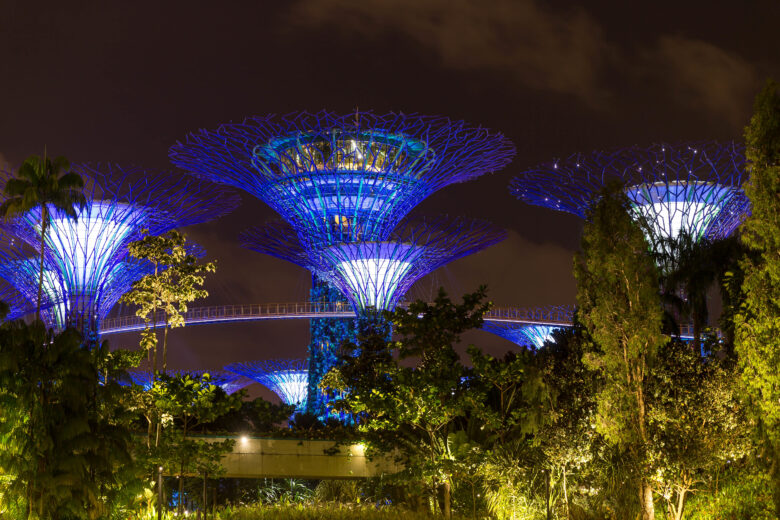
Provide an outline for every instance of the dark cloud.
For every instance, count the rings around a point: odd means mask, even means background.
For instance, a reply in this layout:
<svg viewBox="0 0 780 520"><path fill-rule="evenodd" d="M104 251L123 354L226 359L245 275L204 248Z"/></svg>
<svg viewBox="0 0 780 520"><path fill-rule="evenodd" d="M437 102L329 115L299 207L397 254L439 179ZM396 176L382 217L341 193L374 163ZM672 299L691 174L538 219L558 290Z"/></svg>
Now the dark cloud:
<svg viewBox="0 0 780 520"><path fill-rule="evenodd" d="M655 70L667 85L672 95L681 103L701 111L722 117L735 125L745 124L745 116L749 111L751 101L759 86L757 76L756 68L740 56L705 41L678 36L664 35L659 38L657 46L646 54L649 64L646 70Z"/></svg>
<svg viewBox="0 0 780 520"><path fill-rule="evenodd" d="M580 8L557 12L533 0L492 0L488 2L477 0L401 0L390 2L383 0L303 0L295 6L293 20L312 26L327 25L358 32L368 37L391 32L400 32L406 37L434 50L446 66L458 69L480 69L512 74L522 85L572 95L594 105L601 103L605 92L598 76L611 51L598 24Z"/></svg>
<svg viewBox="0 0 780 520"><path fill-rule="evenodd" d="M618 97L661 97L725 120L736 126L742 126L752 97L757 89L755 67L738 55L706 41L670 35L662 35L634 46L621 45L609 38L604 26L593 16L581 8L554 9L537 0L399 0L392 2L384 0L301 0L294 6L292 19L309 27L324 27L369 38L398 34L436 53L444 66L454 69L491 71L510 75L517 85L573 96L589 106L603 109ZM651 86L642 83L652 77ZM622 76L626 83L616 82Z"/></svg>

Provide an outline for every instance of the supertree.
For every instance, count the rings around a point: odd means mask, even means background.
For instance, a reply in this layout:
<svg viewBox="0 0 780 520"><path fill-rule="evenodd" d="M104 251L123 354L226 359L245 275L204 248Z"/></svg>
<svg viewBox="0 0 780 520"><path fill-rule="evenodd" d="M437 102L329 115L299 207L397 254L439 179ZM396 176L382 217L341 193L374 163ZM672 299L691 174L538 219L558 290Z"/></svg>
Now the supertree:
<svg viewBox="0 0 780 520"><path fill-rule="evenodd" d="M399 113L380 115L367 112L342 115L326 111L316 113L302 112L278 117L273 115L247 118L241 123L223 125L213 131L203 130L189 134L185 142L174 145L169 152L172 162L195 175L244 189L265 202L290 223L301 244L310 247L386 239L404 216L430 194L450 184L469 180L505 166L515 153L513 144L500 134L445 118ZM310 321L310 411L322 415L321 399L315 393L320 378L332 366L338 345L356 334L351 320L322 319ZM311 301L343 301L343 296L327 284L327 278L313 274Z"/></svg>
<svg viewBox="0 0 780 520"><path fill-rule="evenodd" d="M182 376L201 377L205 374L208 374L210 383L220 387L228 394L234 393L242 389L253 382L252 381L238 374L223 370L194 370L179 369L175 370L168 370L167 374L171 376ZM143 387L146 391L150 389L154 381L159 381L159 374L155 376L150 370L134 369L130 369L128 373L133 384Z"/></svg>
<svg viewBox="0 0 780 520"><path fill-rule="evenodd" d="M649 240L658 251L684 231L696 240L703 238L718 239L726 237L736 229L749 211L749 201L740 188L745 164L744 148L736 143L696 142L676 145L660 144L646 148L634 147L607 153L576 154L566 159L549 162L522 173L511 182L510 191L521 200L528 203L571 213L584 218L604 187L613 182L623 186L635 214L644 218L650 225Z"/></svg>
<svg viewBox="0 0 780 520"><path fill-rule="evenodd" d="M122 294L128 290L132 282L149 272L150 266L129 258L127 247L129 243L140 238L145 231L153 235L161 234L175 228L202 222L224 215L238 205L240 199L230 191L207 182L167 171L154 172L138 167L123 167L113 164L81 165L72 168L85 179L86 205L77 211L79 217L74 220L54 209L50 210L51 220L45 240L44 277L44 291L48 301L50 325L60 328L69 325L79 326L84 332L96 333L100 322ZM37 270L41 264L37 258L40 245L40 210L35 209L2 224L9 233L23 241L36 252L24 265L4 265L2 276L21 293L29 299L38 286Z"/></svg>
<svg viewBox="0 0 780 520"><path fill-rule="evenodd" d="M553 332L565 327L558 322L565 321L570 323L573 319L574 310L570 306L556 306L547 308L539 309L533 313L543 320L547 317L554 316L556 323L520 323L512 321L485 321L482 327L483 330L499 336L520 346L541 348L546 341L551 341Z"/></svg>
<svg viewBox="0 0 780 520"><path fill-rule="evenodd" d="M287 405L295 406L295 413L306 411L306 406L308 379L308 361L304 359L273 359L271 360L235 363L226 366L225 370L238 374L258 382L274 392Z"/></svg>
<svg viewBox="0 0 780 520"><path fill-rule="evenodd" d="M402 223L386 241L343 243L313 249L302 247L285 223L269 224L245 232L242 237L245 246L256 251L275 256L298 264L309 269L339 288L360 316L370 309L392 310L411 286L421 277L454 260L477 252L504 239L506 232L484 221L459 218L439 218L419 221L410 220Z"/></svg>
<svg viewBox="0 0 780 520"><path fill-rule="evenodd" d="M432 193L450 184L466 181L506 166L516 152L512 143L502 135L446 118L397 113L378 115L368 112L343 115L322 111L318 113L301 112L279 117L271 116L246 118L243 123L222 125L214 131L201 130L188 135L186 141L170 147L170 157L173 163L197 176L243 189L263 200L291 224L303 244L321 245L347 242L384 240L409 211Z"/></svg>

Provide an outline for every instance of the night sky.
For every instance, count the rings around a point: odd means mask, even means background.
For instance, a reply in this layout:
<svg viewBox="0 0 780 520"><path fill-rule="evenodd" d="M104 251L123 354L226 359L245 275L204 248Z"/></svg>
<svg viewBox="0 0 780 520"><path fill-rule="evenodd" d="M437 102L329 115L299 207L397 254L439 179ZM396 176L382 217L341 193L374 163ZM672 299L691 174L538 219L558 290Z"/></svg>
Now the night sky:
<svg viewBox="0 0 780 520"><path fill-rule="evenodd" d="M485 282L496 305L530 306L574 303L575 286L571 271L572 254L578 247L581 223L576 217L526 205L509 196L506 184L522 168L579 151L699 139L740 139L755 95L767 77L780 78L779 1L672 1L634 2L595 0L580 2L517 0L370 0L51 2L0 0L0 162L14 168L30 154L66 155L71 161L111 161L168 170L167 148L189 132L254 115L319 109L417 112L465 120L502 132L515 142L519 154L505 170L440 191L417 208L417 213L461 215L488 219L508 229L507 242L458 261L420 281L410 296L429 298L440 284L457 296ZM206 284L211 294L205 304L286 302L306 300L311 277L299 267L240 248L236 237L241 230L277 216L252 195L242 194L243 204L235 213L214 222L185 229L191 240L201 243L218 262L218 272ZM234 361L305 355L308 338L307 320L188 327L172 333L171 365L176 368L215 368ZM495 355L511 348L512 344L480 331L467 337ZM111 336L115 346L135 346L135 336Z"/></svg>

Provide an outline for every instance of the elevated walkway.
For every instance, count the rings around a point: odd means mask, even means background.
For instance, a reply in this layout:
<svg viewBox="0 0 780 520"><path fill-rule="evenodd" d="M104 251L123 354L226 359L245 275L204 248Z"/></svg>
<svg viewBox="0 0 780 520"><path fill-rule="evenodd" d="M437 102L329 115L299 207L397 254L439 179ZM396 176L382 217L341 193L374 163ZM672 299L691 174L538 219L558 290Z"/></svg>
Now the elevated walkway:
<svg viewBox="0 0 780 520"><path fill-rule="evenodd" d="M356 316L350 305L339 302L331 303L307 302L287 303L253 304L230 305L190 308L184 317L186 325L289 319L338 318L347 318ZM487 321L509 322L536 325L571 326L572 322L571 310L564 308L545 308L541 309L514 307L494 307L484 316ZM101 325L101 334L109 334L140 331L145 327L145 322L134 314L105 319ZM162 316L158 316L157 323L159 327L164 324Z"/></svg>

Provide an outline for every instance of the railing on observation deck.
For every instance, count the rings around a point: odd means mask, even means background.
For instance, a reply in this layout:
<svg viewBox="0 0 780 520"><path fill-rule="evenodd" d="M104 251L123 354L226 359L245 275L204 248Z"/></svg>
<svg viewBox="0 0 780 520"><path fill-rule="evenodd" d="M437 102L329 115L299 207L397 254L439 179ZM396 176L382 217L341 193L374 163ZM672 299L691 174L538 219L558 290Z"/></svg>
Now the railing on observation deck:
<svg viewBox="0 0 780 520"><path fill-rule="evenodd" d="M295 302L285 303L230 305L203 307L192 307L184 314L185 324L211 323L273 319L310 318L346 318L354 316L354 312L349 304L341 302ZM563 326L572 325L572 309L563 307L535 308L507 307L493 307L485 316L485 320L534 324L546 324ZM126 315L104 320L101 326L102 334L137 331L146 327L143 319L134 315ZM159 327L164 324L164 316L159 312L156 322Z"/></svg>

